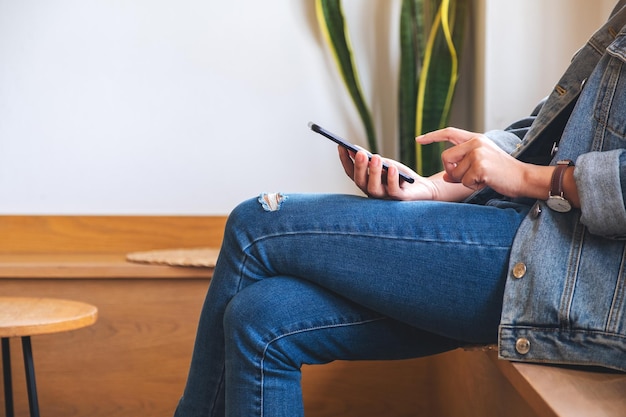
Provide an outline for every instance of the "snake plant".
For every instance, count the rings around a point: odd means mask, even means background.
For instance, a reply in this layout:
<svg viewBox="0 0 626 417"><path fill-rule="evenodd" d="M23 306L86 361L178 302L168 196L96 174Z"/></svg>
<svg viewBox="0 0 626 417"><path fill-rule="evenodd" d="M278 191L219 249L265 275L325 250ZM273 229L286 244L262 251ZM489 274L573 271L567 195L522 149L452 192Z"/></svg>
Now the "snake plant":
<svg viewBox="0 0 626 417"><path fill-rule="evenodd" d="M400 15L400 59L398 94L398 136L401 162L415 168L420 175L429 175L441 169L440 155L444 144L417 145L414 140L415 136L444 127L448 122L458 76L460 54L471 0L402 0ZM376 153L377 141L371 113L364 99L352 48L340 0L315 0L318 20L326 41L332 52L345 85L358 111L365 128L370 149Z"/></svg>
<svg viewBox="0 0 626 417"><path fill-rule="evenodd" d="M377 143L374 125L371 113L364 99L360 82L354 59L350 40L345 22L340 0L316 0L316 10L319 24L325 39L330 48L345 85L356 107L365 129L370 150L375 153L377 152Z"/></svg>

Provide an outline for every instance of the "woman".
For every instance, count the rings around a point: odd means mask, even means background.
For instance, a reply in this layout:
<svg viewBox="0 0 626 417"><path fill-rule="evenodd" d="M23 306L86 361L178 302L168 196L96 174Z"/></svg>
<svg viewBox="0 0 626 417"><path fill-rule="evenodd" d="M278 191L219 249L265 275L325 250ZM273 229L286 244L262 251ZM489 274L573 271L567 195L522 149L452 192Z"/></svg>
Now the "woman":
<svg viewBox="0 0 626 417"><path fill-rule="evenodd" d="M620 1L610 19L579 53L537 115L505 130L483 135L450 128L416 138L421 144L444 140L454 145L443 153L444 172L429 178L418 178L414 185L398 181L398 169L409 170L393 161L383 182L381 157L339 150L341 163L356 185L370 197L266 194L238 206L229 217L221 252L201 315L189 377L175 416L303 416L300 382L300 365L325 363L334 360L418 358L468 344L498 342L500 357L512 360L600 366L626 371L626 247L622 238L626 236L626 80L626 32L619 32L626 23L626 1Z"/></svg>

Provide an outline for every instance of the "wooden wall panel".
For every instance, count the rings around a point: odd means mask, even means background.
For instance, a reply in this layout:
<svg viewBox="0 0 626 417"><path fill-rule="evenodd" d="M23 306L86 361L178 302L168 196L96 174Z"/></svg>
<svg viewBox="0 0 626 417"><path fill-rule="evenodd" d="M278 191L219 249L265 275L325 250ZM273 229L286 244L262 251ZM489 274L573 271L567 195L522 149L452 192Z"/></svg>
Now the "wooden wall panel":
<svg viewBox="0 0 626 417"><path fill-rule="evenodd" d="M223 234L223 230L226 219L224 216L0 216L0 253L121 253L157 249L167 249L180 247L187 248L208 246L219 247Z"/></svg>

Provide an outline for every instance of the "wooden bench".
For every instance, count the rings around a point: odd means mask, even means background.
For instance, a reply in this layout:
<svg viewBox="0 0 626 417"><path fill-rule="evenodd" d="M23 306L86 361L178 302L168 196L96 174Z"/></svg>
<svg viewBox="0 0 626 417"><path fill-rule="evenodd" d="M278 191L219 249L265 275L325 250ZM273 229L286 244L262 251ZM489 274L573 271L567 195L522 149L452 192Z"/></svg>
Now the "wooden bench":
<svg viewBox="0 0 626 417"><path fill-rule="evenodd" d="M41 336L34 342L36 350L61 352L53 358L38 357L37 370L41 383L40 402L48 417L63 416L122 417L144 415L171 416L186 379L199 313L212 273L210 269L173 267L127 263L125 257L128 252L185 247L220 246L225 220L224 216L0 216L0 294L7 296L34 296L79 299L99 307L99 319L95 325L62 338ZM365 362L336 362L322 366L304 366L303 371L303 391L307 417L327 417L340 415L344 417L430 415L441 417L615 416L625 415L626 377L622 374L606 374L498 361L494 352L457 350L433 357L403 361ZM86 352L81 349L84 344L91 346ZM18 380L16 387L25 385Z"/></svg>
<svg viewBox="0 0 626 417"><path fill-rule="evenodd" d="M522 363L514 363L498 359L495 351L488 353L497 367L532 408L539 417L619 417L626 416L626 374L599 370L587 370L573 368Z"/></svg>

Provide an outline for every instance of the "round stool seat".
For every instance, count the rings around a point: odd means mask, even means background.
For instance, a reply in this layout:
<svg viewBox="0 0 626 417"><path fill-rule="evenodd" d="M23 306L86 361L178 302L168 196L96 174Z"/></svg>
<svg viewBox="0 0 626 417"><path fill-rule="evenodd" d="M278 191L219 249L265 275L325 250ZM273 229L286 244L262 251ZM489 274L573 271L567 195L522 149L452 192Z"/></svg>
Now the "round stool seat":
<svg viewBox="0 0 626 417"><path fill-rule="evenodd" d="M97 318L97 307L81 302L60 299L44 298L12 297L0 297L0 337L15 337L54 333L73 330L94 324Z"/></svg>
<svg viewBox="0 0 626 417"><path fill-rule="evenodd" d="M39 417L39 409L31 342L31 336L69 331L92 325L97 320L97 307L80 302L61 299L26 297L0 297L0 337L2 344L2 361L5 401L5 416L14 417L11 367L10 338L21 337L28 392L30 417Z"/></svg>

